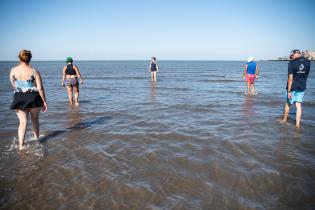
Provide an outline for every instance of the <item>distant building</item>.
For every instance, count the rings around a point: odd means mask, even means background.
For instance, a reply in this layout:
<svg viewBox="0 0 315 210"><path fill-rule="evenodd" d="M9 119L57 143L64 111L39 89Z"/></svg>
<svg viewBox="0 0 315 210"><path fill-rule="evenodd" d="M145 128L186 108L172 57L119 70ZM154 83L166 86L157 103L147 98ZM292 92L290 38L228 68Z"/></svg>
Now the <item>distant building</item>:
<svg viewBox="0 0 315 210"><path fill-rule="evenodd" d="M310 59L311 60L315 60L315 52L313 51L305 50L307 51L303 52L303 56L306 58Z"/></svg>
<svg viewBox="0 0 315 210"><path fill-rule="evenodd" d="M306 58L310 60L315 60L315 51L305 50L306 51L302 51L302 55ZM281 61L285 61L290 60L289 56L285 56L281 57L277 57L279 58L277 60Z"/></svg>

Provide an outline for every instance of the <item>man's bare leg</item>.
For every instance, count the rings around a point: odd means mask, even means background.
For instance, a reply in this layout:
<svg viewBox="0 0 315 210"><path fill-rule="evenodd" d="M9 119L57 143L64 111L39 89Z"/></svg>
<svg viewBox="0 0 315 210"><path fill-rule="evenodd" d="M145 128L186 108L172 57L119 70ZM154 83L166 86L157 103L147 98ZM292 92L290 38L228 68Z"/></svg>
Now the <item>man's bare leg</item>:
<svg viewBox="0 0 315 210"><path fill-rule="evenodd" d="M296 127L298 127L299 129L301 120L302 112L302 107L301 103L297 102L296 103Z"/></svg>
<svg viewBox="0 0 315 210"><path fill-rule="evenodd" d="M281 123L286 123L287 122L290 110L290 107L288 103L286 102L285 106L284 111L283 119L278 121Z"/></svg>

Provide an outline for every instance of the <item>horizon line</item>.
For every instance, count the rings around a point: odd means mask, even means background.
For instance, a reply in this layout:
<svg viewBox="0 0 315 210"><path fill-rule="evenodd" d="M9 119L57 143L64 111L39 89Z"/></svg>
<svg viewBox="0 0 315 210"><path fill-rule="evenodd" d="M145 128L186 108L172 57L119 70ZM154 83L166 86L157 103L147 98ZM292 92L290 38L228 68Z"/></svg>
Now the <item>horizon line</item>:
<svg viewBox="0 0 315 210"><path fill-rule="evenodd" d="M247 61L246 59L244 60L232 59L228 60L224 59L212 59L214 60L208 59L156 59L159 61L243 61ZM79 60L74 60L74 62L87 61L150 61L150 59L77 59ZM42 59L38 60L33 60L30 62L65 62L65 60L53 59ZM259 60L255 60L258 61L279 61L276 59L261 59ZM0 62L19 62L19 60L0 60Z"/></svg>

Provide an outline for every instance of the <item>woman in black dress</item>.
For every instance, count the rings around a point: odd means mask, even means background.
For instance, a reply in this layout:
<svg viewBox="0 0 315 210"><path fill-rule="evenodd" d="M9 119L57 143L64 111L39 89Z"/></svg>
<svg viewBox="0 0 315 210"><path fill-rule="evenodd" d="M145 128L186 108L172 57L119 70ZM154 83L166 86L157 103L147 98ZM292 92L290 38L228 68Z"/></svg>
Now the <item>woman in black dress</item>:
<svg viewBox="0 0 315 210"><path fill-rule="evenodd" d="M10 75L10 79L12 86L14 89L14 95L12 103L10 108L16 110L17 115L19 119L18 137L19 141L19 150L24 149L24 140L27 127L29 114L31 115L32 125L34 137L37 138L39 137L39 117L40 107L44 112L48 109L47 105L43 86L41 77L40 72L31 67L30 63L32 56L31 52L27 50L23 50L19 53L20 63L11 70Z"/></svg>

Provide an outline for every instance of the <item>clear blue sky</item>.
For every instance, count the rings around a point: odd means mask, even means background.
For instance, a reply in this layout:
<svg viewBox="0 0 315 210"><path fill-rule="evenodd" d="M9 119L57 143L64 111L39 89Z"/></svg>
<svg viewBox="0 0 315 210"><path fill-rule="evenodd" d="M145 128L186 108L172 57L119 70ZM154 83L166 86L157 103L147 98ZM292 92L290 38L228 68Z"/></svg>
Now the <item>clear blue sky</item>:
<svg viewBox="0 0 315 210"><path fill-rule="evenodd" d="M0 26L1 30L0 49L0 60L16 60L18 52L24 48L32 51L34 60L61 60L70 55L76 60L147 59L153 55L160 59L192 59L215 60L243 60L252 55L259 59L268 59L286 55L294 48L315 50L315 1L295 0L236 0L162 0L157 1L141 0L98 0L71 0L67 1L55 0L30 0L26 1L10 0L2 0L0 4Z"/></svg>

